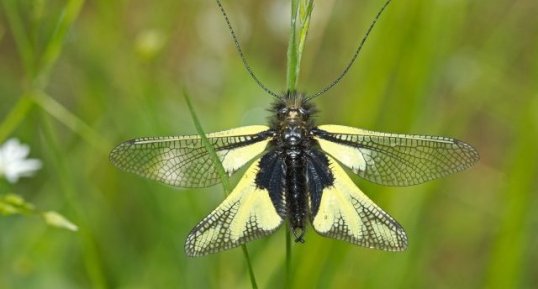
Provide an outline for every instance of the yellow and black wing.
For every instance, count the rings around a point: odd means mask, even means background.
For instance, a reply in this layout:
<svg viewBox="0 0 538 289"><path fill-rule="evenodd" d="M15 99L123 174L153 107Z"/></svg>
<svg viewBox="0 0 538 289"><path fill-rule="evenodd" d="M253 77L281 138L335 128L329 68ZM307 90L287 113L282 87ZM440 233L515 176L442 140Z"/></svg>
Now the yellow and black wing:
<svg viewBox="0 0 538 289"><path fill-rule="evenodd" d="M478 152L470 145L455 139L443 137L384 133L365 130L351 127L335 125L323 125L314 130L315 137L322 149L344 165L360 176L375 183L392 186L405 186L419 184L433 179L438 178L466 169L476 162L479 158Z"/></svg>
<svg viewBox="0 0 538 289"><path fill-rule="evenodd" d="M329 170L333 176L332 185L324 187L319 195L312 191L311 200L312 219L311 223L315 231L324 236L346 241L355 244L367 247L389 251L401 251L407 248L407 238L404 229L396 221L373 202L356 186L343 169L333 158L327 156Z"/></svg>
<svg viewBox="0 0 538 289"><path fill-rule="evenodd" d="M205 187L213 185L220 181L217 169L203 143L199 135L190 136L150 137L134 139L123 143L114 148L110 154L110 159L112 163L121 169L173 186L184 187ZM247 126L208 134L207 139L213 146L226 172L231 174L255 157L264 151L269 141L268 126L256 125L258 126Z"/></svg>
<svg viewBox="0 0 538 289"><path fill-rule="evenodd" d="M269 190L258 186L257 181L259 177L260 167L261 162L259 158L249 167L237 185L227 198L212 212L197 225L191 232L187 238L185 246L185 251L188 256L199 256L214 253L236 247L249 241L263 237L272 233L282 224L283 220L282 216L277 212L270 195Z"/></svg>

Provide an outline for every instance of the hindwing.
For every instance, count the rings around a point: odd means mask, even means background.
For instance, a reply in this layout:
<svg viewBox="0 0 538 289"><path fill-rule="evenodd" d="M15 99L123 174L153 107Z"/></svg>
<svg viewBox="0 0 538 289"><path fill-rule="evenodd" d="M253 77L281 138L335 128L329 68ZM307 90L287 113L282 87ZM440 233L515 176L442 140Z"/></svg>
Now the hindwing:
<svg viewBox="0 0 538 289"><path fill-rule="evenodd" d="M322 149L344 165L360 176L372 182L384 185L403 186L418 184L466 169L479 159L478 152L470 145L455 139L435 136L411 135L375 132L351 127L335 125L323 125L314 130L315 138Z"/></svg>
<svg viewBox="0 0 538 289"><path fill-rule="evenodd" d="M154 137L138 138L122 143L112 150L110 157L111 162L119 168L169 185L181 187L205 187L213 185L220 181L216 165L214 164L199 135L190 136ZM252 159L264 151L269 141L268 127L261 125L246 126L219 132L207 134L207 139L214 149L226 172L232 174Z"/></svg>
<svg viewBox="0 0 538 289"><path fill-rule="evenodd" d="M324 188L320 199L312 198L312 207L317 209L313 211L311 222L315 231L324 236L346 241L355 244L367 247L390 251L398 251L405 250L407 246L407 238L404 229L390 216L380 208L364 194L360 190L353 182L339 164L332 157L327 157L330 170L334 177L333 184Z"/></svg>
<svg viewBox="0 0 538 289"><path fill-rule="evenodd" d="M187 238L185 246L185 251L188 256L199 256L217 252L236 247L247 242L270 234L276 230L282 223L283 219L279 214L273 203L268 189L258 186L256 180L260 171L260 166L261 162L259 158L249 167L237 185L227 198L212 212L197 225L191 232Z"/></svg>

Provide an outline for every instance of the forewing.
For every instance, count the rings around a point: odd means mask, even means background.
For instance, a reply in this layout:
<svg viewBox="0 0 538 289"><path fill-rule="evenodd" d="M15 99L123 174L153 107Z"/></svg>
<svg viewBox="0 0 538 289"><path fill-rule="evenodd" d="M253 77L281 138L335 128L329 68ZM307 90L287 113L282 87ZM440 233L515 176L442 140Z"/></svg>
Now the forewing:
<svg viewBox="0 0 538 289"><path fill-rule="evenodd" d="M256 179L259 169L260 161L256 160L247 170L245 174L231 193L220 205L197 225L191 232L187 238L185 246L187 256L199 256L214 253L236 247L247 242L270 234L276 230L283 222L282 218L278 213L273 204L268 190L260 188L256 184Z"/></svg>
<svg viewBox="0 0 538 289"><path fill-rule="evenodd" d="M150 137L134 139L123 143L114 148L110 154L110 161L119 168L169 185L181 187L205 187L213 185L220 181L217 169L199 135L190 136ZM269 135L265 132L270 128L261 125L257 126L247 126L219 132L208 134L207 138L215 150L226 172L232 174L246 163L264 151L267 145Z"/></svg>
<svg viewBox="0 0 538 289"><path fill-rule="evenodd" d="M368 180L379 184L393 186L405 186L419 184L433 179L438 178L466 169L476 162L479 158L478 152L470 145L455 139L443 137L384 133L369 131L350 127L334 125L322 125L316 133L316 139L319 143L321 148L358 175Z"/></svg>
<svg viewBox="0 0 538 289"><path fill-rule="evenodd" d="M312 216L312 227L321 235L345 241L362 246L390 251L398 251L405 250L407 246L407 238L404 229L390 216L380 208L365 195L360 190L347 175L341 166L330 157L328 157L330 169L334 177L333 185L323 189L319 204L313 202L312 207L318 206L317 212Z"/></svg>

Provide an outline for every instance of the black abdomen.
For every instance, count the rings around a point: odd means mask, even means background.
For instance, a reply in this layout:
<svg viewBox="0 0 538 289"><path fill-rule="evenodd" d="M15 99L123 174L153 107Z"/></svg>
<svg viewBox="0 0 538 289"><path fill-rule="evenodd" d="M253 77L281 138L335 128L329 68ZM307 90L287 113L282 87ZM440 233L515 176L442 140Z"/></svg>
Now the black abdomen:
<svg viewBox="0 0 538 289"><path fill-rule="evenodd" d="M295 237L296 242L303 242L303 238L305 225L305 221L307 216L307 205L306 182L306 168L303 156L301 152L297 152L297 154L288 154L285 159L285 185L287 205L288 215L289 220L292 231Z"/></svg>

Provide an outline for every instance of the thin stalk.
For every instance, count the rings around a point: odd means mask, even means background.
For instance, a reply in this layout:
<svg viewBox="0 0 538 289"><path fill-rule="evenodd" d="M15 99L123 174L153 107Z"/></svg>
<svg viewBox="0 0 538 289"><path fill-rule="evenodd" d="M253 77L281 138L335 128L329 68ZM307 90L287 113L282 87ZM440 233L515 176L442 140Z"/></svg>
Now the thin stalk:
<svg viewBox="0 0 538 289"><path fill-rule="evenodd" d="M57 178L59 189L64 195L64 197L69 207L73 212L75 223L79 224L80 229L77 234L80 240L80 245L87 276L91 283L91 288L104 289L108 288L107 280L98 248L92 232L90 223L80 203L77 199L76 193L79 189L76 184L75 177L72 172L72 169L66 161L62 154L65 150L60 143L57 133L51 122L51 117L48 113L43 113L43 135L44 141L51 157L50 162L55 172L58 172L63 177Z"/></svg>
<svg viewBox="0 0 538 289"><path fill-rule="evenodd" d="M221 162L216 153L212 145L207 138L205 133L197 116L192 105L189 95L185 89L184 91L184 96L193 121L196 129L201 138L203 144L205 148L209 153L213 163L216 167L218 174L222 184L225 195L226 197L231 191L231 187L229 183L228 177L223 167ZM246 261L249 272L250 279L252 288L256 289L258 288L254 272L250 258L248 252L246 245L242 245L242 251Z"/></svg>
<svg viewBox="0 0 538 289"><path fill-rule="evenodd" d="M52 67L60 55L67 33L72 26L75 20L77 19L82 7L84 3L84 0L70 0L64 7L56 23L54 31L47 43L39 61L37 69L38 72L34 80L34 84L38 87L44 87L48 80L49 73Z"/></svg>
<svg viewBox="0 0 538 289"><path fill-rule="evenodd" d="M207 138L205 133L191 103L190 97L186 90L184 90L184 96L193 121L195 127L197 131L201 138L201 140L205 148L208 152L210 156L212 161L216 168L224 190L225 194L228 195L230 191L230 186L229 182L228 177L212 145Z"/></svg>
<svg viewBox="0 0 538 289"><path fill-rule="evenodd" d="M313 8L313 0L291 0L291 10L290 31L287 54L287 87L290 92L296 92L298 80L300 73L300 66L307 35L310 25L311 15Z"/></svg>
<svg viewBox="0 0 538 289"><path fill-rule="evenodd" d="M111 145L90 126L58 102L44 92L38 91L30 95L34 103L36 103L42 110L46 112L80 136L87 142L92 145L102 153L106 155Z"/></svg>
<svg viewBox="0 0 538 289"><path fill-rule="evenodd" d="M254 289L257 289L258 287L256 281L255 276L249 255L246 245L242 245L241 247L245 258L247 263L247 266L249 270L249 275L251 283L251 287Z"/></svg>
<svg viewBox="0 0 538 289"><path fill-rule="evenodd" d="M25 72L31 78L35 71L35 56L34 51L32 47L31 42L28 36L29 34L23 25L23 21L19 13L18 2L20 1L12 0L6 0L1 2L5 10L5 14L17 47L17 50L21 57Z"/></svg>
<svg viewBox="0 0 538 289"><path fill-rule="evenodd" d="M13 108L9 112L5 118L0 122L0 143L3 143L4 141L17 127L25 118L29 111L31 110L33 102L28 96L24 95L19 98L19 99Z"/></svg>
<svg viewBox="0 0 538 289"><path fill-rule="evenodd" d="M302 56L310 24L311 15L313 7L313 0L308 0L306 1L301 1L299 4L301 5L298 7L299 25L299 38L297 39L298 43L296 47L297 51L296 50L297 56L297 63L295 69L295 75L296 80L295 84L297 85L297 79L299 78L300 72Z"/></svg>
<svg viewBox="0 0 538 289"><path fill-rule="evenodd" d="M296 92L298 80L300 73L300 66L303 52L310 23L313 6L313 0L291 0L291 10L290 31L288 45L287 56L288 60L287 65L287 88L290 93ZM285 277L286 287L290 289L291 283L291 239L289 227L287 223L285 234L286 234L285 243L286 252Z"/></svg>
<svg viewBox="0 0 538 289"><path fill-rule="evenodd" d="M286 267L285 282L286 288L291 288L291 236L290 232L289 223L286 223L286 229L285 227L286 236L285 240L286 244L285 247L286 255L285 262L286 262L285 269Z"/></svg>
<svg viewBox="0 0 538 289"><path fill-rule="evenodd" d="M287 85L288 91L293 92L296 90L297 74L297 68L298 64L297 59L297 52L296 29L296 25L298 6L299 0L291 0L291 11L290 32L288 44L287 55Z"/></svg>

